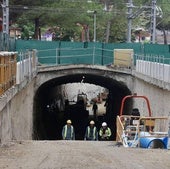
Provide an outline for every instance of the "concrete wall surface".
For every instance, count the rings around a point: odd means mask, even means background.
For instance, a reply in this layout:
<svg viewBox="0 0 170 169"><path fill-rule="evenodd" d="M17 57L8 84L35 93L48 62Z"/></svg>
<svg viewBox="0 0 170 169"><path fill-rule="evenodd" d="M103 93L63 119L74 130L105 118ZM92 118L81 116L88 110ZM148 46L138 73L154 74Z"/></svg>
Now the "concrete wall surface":
<svg viewBox="0 0 170 169"><path fill-rule="evenodd" d="M14 86L6 95L7 96L2 96L0 103L0 142L3 143L12 140L28 140L32 139L33 118L33 106L34 88L34 84L35 80L33 79L32 81L28 83L26 87L21 89L18 85ZM5 104L6 101L6 106Z"/></svg>
<svg viewBox="0 0 170 169"><path fill-rule="evenodd" d="M46 81L35 81L38 79L34 78L31 82L23 82L23 84L17 85L7 91L4 95L0 97L0 143L2 143L13 140L31 140L33 132L33 109L34 95L36 90L37 90L41 83ZM134 79L130 76L126 76L126 78L121 78L117 75L118 78L116 80L126 79L126 84L132 93L136 93L139 95L143 95L149 98L152 114L154 116L168 116L170 109L169 99L170 97L170 91L164 89L150 83L138 77L134 78ZM137 107L141 113L142 116L148 116L148 112L145 100L134 101L134 107ZM55 71L50 77L45 74L42 78L47 78L47 80L50 80L56 76L62 76L60 71L57 75ZM110 77L115 78L112 73Z"/></svg>
<svg viewBox="0 0 170 169"><path fill-rule="evenodd" d="M168 116L168 115L170 111L170 101L169 103L170 97L170 91L160 88L159 87L149 83L141 79L137 78L136 77L134 84L135 82L134 88L134 92L135 92L139 95L143 95L147 97L149 100L152 113L152 116ZM138 107L141 113L141 115L146 116L148 115L148 110L146 106L146 103L143 98L142 102L141 100L140 100L135 103L134 104L135 107Z"/></svg>

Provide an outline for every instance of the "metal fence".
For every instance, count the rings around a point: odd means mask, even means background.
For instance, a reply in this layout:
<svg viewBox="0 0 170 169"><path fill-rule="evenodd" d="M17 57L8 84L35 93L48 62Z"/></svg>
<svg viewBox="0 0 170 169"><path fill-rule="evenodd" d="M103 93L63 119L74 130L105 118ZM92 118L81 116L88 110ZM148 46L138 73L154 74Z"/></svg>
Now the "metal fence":
<svg viewBox="0 0 170 169"><path fill-rule="evenodd" d="M55 65L70 64L90 64L95 65L93 64L99 65L103 65L112 64L113 62L113 50L107 49L105 49L93 47L94 48L61 48L42 50L38 50L37 57L38 55L38 60L39 64ZM53 55L48 55L51 54Z"/></svg>
<svg viewBox="0 0 170 169"><path fill-rule="evenodd" d="M15 38L11 38L7 35L2 33L1 31L0 34L0 51L15 51L16 49L16 45L15 47L16 43L16 39Z"/></svg>
<svg viewBox="0 0 170 169"><path fill-rule="evenodd" d="M147 57L147 55L159 56L163 56L165 58L170 58L170 45L147 44L135 43L106 43L94 42L96 43L90 42L70 42L56 41L48 42L50 41L20 40L16 40L16 51L20 52L20 51L24 52L24 51L32 49L37 49L38 53L39 62L43 64L81 64L85 63L90 64L98 64L105 65L113 63L114 55L114 50L117 49L133 49L135 55L142 55ZM136 58L134 56L134 62Z"/></svg>
<svg viewBox="0 0 170 169"><path fill-rule="evenodd" d="M20 84L21 83L25 80L28 79L26 80L31 80L32 78L36 76L37 72L37 54L36 50L29 50L31 51L23 52L18 53L19 61L17 63L16 80L16 84Z"/></svg>

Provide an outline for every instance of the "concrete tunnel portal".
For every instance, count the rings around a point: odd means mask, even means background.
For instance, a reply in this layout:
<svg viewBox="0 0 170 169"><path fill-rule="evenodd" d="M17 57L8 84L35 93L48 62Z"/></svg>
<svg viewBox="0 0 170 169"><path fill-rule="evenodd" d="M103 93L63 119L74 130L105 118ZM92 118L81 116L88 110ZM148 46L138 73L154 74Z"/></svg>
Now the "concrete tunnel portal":
<svg viewBox="0 0 170 169"><path fill-rule="evenodd" d="M105 115L98 118L95 122L98 129L100 128L103 121L106 121L108 125L112 131L112 140L115 140L116 136L116 116L119 114L122 98L127 95L131 95L131 92L125 84L123 83L107 77L91 74L76 74L72 75L68 75L52 79L46 82L40 86L35 94L34 100L33 117L34 121L33 122L33 140L58 140L62 139L61 134L62 128L65 124L67 119L71 119L75 128L76 140L83 140L84 138L85 129L90 121L94 117L89 116L87 111L83 109L80 105L76 106L71 105L70 107L64 105L64 107L61 111L57 106L50 112L47 106L51 101L55 99L60 100L64 98L61 92L61 88L59 86L70 83L77 83L81 82L83 76L85 77L84 82L85 83L97 85L103 87L107 89L109 93L107 98L107 102L106 111ZM132 104L132 100L129 100L125 105L125 111L127 115L131 112ZM68 114L69 111L69 116Z"/></svg>

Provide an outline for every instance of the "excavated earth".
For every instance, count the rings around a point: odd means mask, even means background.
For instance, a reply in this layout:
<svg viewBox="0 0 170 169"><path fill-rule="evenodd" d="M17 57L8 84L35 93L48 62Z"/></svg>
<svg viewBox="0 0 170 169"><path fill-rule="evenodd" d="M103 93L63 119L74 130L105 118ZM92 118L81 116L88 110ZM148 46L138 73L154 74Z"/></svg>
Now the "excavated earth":
<svg viewBox="0 0 170 169"><path fill-rule="evenodd" d="M170 150L156 149L129 148L125 148L122 146L117 146L115 142L109 141L110 142L92 141L31 141L19 141L15 142L11 142L0 146L0 169L170 169Z"/></svg>

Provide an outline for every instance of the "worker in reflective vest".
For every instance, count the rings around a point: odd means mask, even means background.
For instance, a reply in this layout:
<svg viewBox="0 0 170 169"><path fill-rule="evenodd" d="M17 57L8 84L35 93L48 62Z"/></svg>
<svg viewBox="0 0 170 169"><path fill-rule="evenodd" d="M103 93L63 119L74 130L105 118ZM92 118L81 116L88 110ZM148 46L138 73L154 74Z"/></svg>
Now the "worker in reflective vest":
<svg viewBox="0 0 170 169"><path fill-rule="evenodd" d="M63 127L62 132L62 136L63 140L75 140L75 136L74 127L70 124L72 124L71 120L67 120L67 124Z"/></svg>
<svg viewBox="0 0 170 169"><path fill-rule="evenodd" d="M95 128L95 123L92 119L92 121L90 121L90 125L86 128L85 137L84 139L87 140L95 141L98 140L98 134L96 126Z"/></svg>
<svg viewBox="0 0 170 169"><path fill-rule="evenodd" d="M111 135L111 129L108 127L106 122L104 122L103 121L102 126L99 131L100 140L105 141L109 140Z"/></svg>

